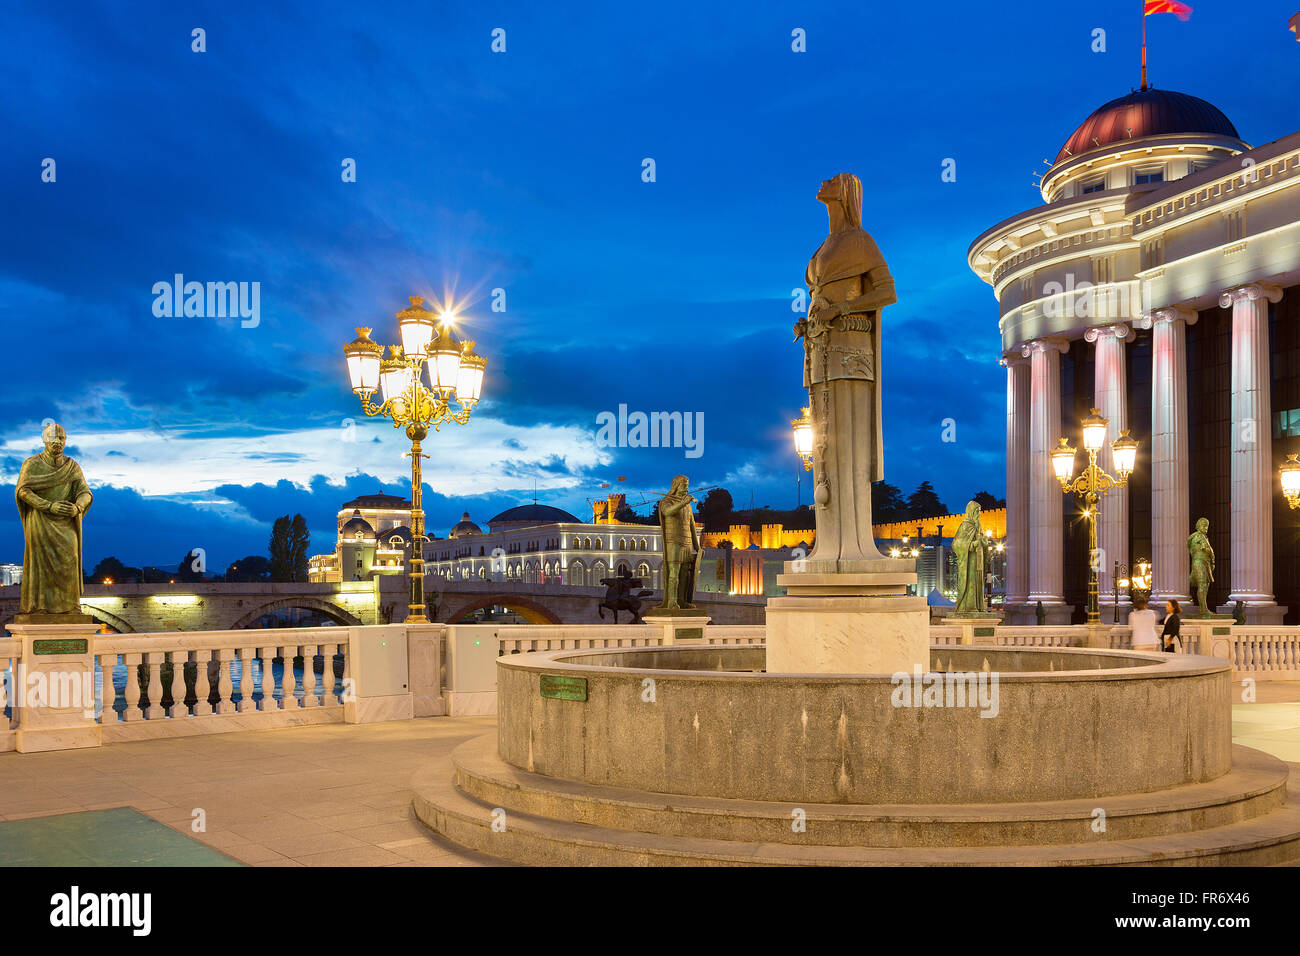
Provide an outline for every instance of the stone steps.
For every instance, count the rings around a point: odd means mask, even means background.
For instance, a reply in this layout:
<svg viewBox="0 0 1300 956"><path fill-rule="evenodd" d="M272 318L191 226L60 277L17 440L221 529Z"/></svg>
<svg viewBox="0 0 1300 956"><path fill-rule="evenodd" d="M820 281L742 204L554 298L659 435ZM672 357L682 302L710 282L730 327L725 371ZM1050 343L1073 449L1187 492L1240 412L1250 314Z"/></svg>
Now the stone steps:
<svg viewBox="0 0 1300 956"><path fill-rule="evenodd" d="M417 773L413 781L415 813L426 825L454 842L507 860L544 865L1267 865L1300 859L1300 797L1285 794L1285 765L1248 748L1236 748L1234 772L1214 783L1153 794L1088 802L1107 810L1107 833L1092 833L1092 806L1082 802L954 807L807 807L808 832L794 834L790 806L742 801L715 800L592 787L518 771L496 758L494 734L468 742ZM942 842L946 838L994 839L998 833L1010 833L1023 842L1012 844ZM493 810L504 809L504 832L492 831ZM883 843L859 839L872 833L885 837ZM1135 837L1145 827L1162 831ZM1070 833L1070 839L1053 840L1053 834Z"/></svg>
<svg viewBox="0 0 1300 956"><path fill-rule="evenodd" d="M452 755L456 785L467 795L487 803L554 820L667 835L801 845L913 847L1037 845L1055 843L1119 841L1208 829L1249 820L1281 807L1286 801L1287 766L1277 759L1246 747L1235 748L1233 772L1209 783L1143 794L1040 803L965 805L911 805L869 806L804 804L806 831L798 834L792 827L794 804L655 794L619 788L605 788L529 773L506 763L497 755L495 735L488 734L460 745ZM1094 832L1094 811L1104 810L1106 831Z"/></svg>

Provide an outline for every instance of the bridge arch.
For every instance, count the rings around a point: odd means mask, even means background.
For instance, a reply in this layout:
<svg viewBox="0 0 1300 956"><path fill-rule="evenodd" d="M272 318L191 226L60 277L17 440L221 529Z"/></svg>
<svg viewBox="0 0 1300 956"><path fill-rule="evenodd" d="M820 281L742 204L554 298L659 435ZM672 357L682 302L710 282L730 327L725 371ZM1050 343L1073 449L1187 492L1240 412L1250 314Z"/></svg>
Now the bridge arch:
<svg viewBox="0 0 1300 956"><path fill-rule="evenodd" d="M364 622L337 605L327 601L310 597L300 596L274 600L244 614L231 624L228 629L240 629L247 628L260 618L277 610L291 608L298 608L318 611L342 626L363 626Z"/></svg>
<svg viewBox="0 0 1300 956"><path fill-rule="evenodd" d="M134 633L136 628L124 619L97 606L83 603L80 607L81 612L93 616L98 623L107 625L120 633Z"/></svg>
<svg viewBox="0 0 1300 956"><path fill-rule="evenodd" d="M497 605L509 608L519 614L532 624L561 624L562 622L549 607L532 599L518 595L497 594L474 598L446 613L444 623L455 624L476 611Z"/></svg>

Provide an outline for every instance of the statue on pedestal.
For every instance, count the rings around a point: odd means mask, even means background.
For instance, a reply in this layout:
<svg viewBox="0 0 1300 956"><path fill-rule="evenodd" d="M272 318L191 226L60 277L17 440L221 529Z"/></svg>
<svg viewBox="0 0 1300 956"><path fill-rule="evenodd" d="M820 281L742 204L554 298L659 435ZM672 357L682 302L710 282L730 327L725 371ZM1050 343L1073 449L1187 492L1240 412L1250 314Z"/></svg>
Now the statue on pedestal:
<svg viewBox="0 0 1300 956"><path fill-rule="evenodd" d="M83 582L82 517L90 506L93 498L78 463L63 455L67 435L61 425L50 423L42 432L45 451L26 460L21 467L15 493L17 507L24 531L25 547L18 623L56 623L60 621L90 621L80 610Z"/></svg>
<svg viewBox="0 0 1300 956"><path fill-rule="evenodd" d="M1209 616L1208 599L1209 586L1214 580L1215 555L1207 535L1209 524L1208 519L1202 517L1196 522L1195 531L1189 536L1187 543L1190 559L1189 589L1198 607L1197 616Z"/></svg>
<svg viewBox="0 0 1300 956"><path fill-rule="evenodd" d="M874 542L871 515L871 483L883 477L880 374L881 310L896 301L893 280L875 241L862 227L862 184L856 176L844 172L822 183L817 198L828 207L829 234L807 265L806 280L811 295L808 315L795 325L795 340L804 339L804 375L814 427L813 462L817 536L809 562L827 561L842 571L841 562L883 559Z"/></svg>
<svg viewBox="0 0 1300 956"><path fill-rule="evenodd" d="M963 519L953 539L953 551L957 560L958 588L955 611L958 615L965 613L982 613L987 611L985 588L985 553L986 543L980 522L981 506L973 500L968 502Z"/></svg>
<svg viewBox="0 0 1300 956"><path fill-rule="evenodd" d="M659 502L658 513L663 538L664 560L664 602L656 607L655 611L680 610L694 610L693 597L700 550L700 539L691 507L695 500L689 493L688 478L681 474L674 478L669 491Z"/></svg>

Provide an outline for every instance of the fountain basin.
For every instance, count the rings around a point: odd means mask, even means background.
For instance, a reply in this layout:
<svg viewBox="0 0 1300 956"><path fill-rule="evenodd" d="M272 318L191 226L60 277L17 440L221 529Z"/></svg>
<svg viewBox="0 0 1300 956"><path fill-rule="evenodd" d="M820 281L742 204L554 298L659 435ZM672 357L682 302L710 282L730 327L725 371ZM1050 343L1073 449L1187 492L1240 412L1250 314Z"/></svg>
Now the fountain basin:
<svg viewBox="0 0 1300 956"><path fill-rule="evenodd" d="M530 772L588 784L691 796L823 804L1017 803L1148 792L1213 780L1231 770L1230 668L1227 662L1201 657L1068 648L934 647L930 675L763 674L763 645L673 647L550 651L498 660L498 753L509 764ZM585 700L543 695L543 676L548 686L584 687Z"/></svg>

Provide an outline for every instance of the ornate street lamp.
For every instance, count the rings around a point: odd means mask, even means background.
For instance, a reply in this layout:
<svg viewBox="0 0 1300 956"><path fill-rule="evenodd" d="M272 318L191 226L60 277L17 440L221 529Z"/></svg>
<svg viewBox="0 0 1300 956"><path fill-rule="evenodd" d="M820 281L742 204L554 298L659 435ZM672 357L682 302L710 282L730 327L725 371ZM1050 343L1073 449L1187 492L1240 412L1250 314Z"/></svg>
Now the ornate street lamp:
<svg viewBox="0 0 1300 956"><path fill-rule="evenodd" d="M1100 499L1111 490L1125 486L1135 466L1138 443L1126 430L1111 444L1112 456L1118 476L1112 476L1097 466L1097 454L1104 447L1108 421L1097 409L1091 409L1091 414L1082 420L1084 448L1088 455L1089 464L1078 477L1072 477L1076 450L1070 447L1066 438L1062 436L1059 446L1050 453L1053 469L1065 493L1078 495L1084 502L1083 515L1088 519L1089 535L1089 582L1087 616L1087 624L1099 624L1098 595L1098 574L1099 568L1097 532Z"/></svg>
<svg viewBox="0 0 1300 956"><path fill-rule="evenodd" d="M1287 457L1286 462L1278 468L1283 493L1289 505L1293 509L1300 508L1300 455L1292 454Z"/></svg>
<svg viewBox="0 0 1300 956"><path fill-rule="evenodd" d="M465 425L481 395L486 360L474 353L474 341L456 341L450 328L455 317L450 314L437 315L423 306L423 297L410 297L410 307L396 314L401 345L389 346L389 358L383 358L384 348L369 338L370 328L357 328L358 338L344 347L352 390L359 397L367 417L390 417L394 427L404 427L411 442L412 476L410 587L408 622L425 623L423 543L428 540L424 526L421 471L421 442L427 437L430 426L436 431L447 421ZM382 404L376 406L370 399L375 391L381 392ZM427 364L428 385L423 376Z"/></svg>

